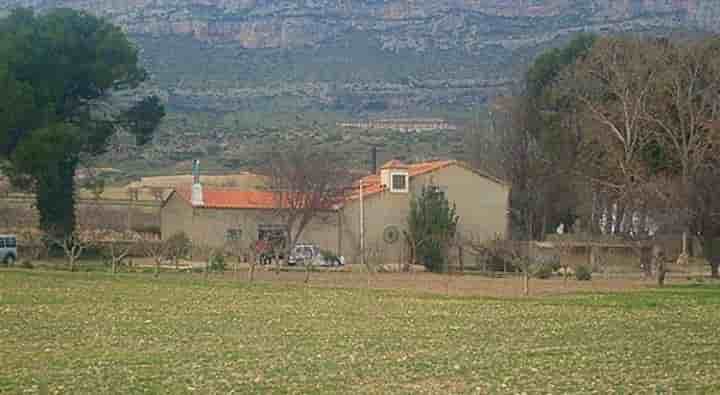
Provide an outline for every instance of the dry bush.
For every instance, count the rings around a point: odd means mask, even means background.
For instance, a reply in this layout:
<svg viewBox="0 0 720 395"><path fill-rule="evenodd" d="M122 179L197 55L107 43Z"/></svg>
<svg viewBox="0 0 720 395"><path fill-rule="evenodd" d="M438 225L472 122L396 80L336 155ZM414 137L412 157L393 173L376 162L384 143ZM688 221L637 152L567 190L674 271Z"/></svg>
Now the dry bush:
<svg viewBox="0 0 720 395"><path fill-rule="evenodd" d="M67 261L70 271L75 271L76 263L87 249L94 245L96 241L92 237L92 233L76 231L72 233L68 234L63 237L59 237L51 239L52 243L58 246L62 249Z"/></svg>
<svg viewBox="0 0 720 395"><path fill-rule="evenodd" d="M161 241L143 238L139 242L142 249L145 255L153 260L155 269L154 275L156 278L159 276L160 268L166 259L167 255L167 248L166 244Z"/></svg>

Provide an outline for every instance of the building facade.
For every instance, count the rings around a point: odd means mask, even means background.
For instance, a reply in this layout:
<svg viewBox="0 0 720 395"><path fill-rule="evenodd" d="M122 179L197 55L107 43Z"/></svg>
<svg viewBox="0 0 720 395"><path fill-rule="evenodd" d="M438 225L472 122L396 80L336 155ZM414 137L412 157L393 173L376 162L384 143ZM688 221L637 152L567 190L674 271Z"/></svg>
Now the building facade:
<svg viewBox="0 0 720 395"><path fill-rule="evenodd" d="M456 207L459 218L458 230L461 236L477 240L506 236L508 227L509 185L457 161L435 161L406 165L397 161L391 161L381 167L378 173L363 178L355 183L353 190L342 203L321 213L304 229L300 242L318 244L321 248L343 255L350 262L359 262L361 254L361 222L364 223L364 246L366 255L375 254L387 262L403 261L407 251L403 233L407 226L411 199L419 195L423 187L438 187ZM176 232L185 232L194 243L220 248L230 241L238 241L249 246L260 238L278 237L287 231L275 214L275 200L271 191L242 191L226 189L201 189L201 197L196 196L199 190L176 190L165 201L161 211L162 237L166 239Z"/></svg>

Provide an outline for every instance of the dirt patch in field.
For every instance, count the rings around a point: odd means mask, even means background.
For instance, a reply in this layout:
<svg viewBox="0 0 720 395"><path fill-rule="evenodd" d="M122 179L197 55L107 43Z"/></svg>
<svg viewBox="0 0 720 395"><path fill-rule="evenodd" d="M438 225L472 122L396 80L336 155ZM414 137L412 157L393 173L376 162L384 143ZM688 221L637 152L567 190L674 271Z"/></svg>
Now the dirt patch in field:
<svg viewBox="0 0 720 395"><path fill-rule="evenodd" d="M316 287L362 288L403 290L460 296L523 297L523 281L521 277L513 276L501 278L494 278L477 275L441 275L424 272L404 273L378 273L370 277L366 273L346 270L326 271L312 273L309 286ZM590 281L580 281L570 278L565 282L561 277L550 279L530 279L530 295L537 296L589 292L612 292L643 289L656 286L654 281L640 278L613 278L609 279L598 277ZM255 272L255 280L261 282L304 285L305 273L300 271L282 271L278 274L267 268L262 268ZM237 273L229 272L224 275L230 277L234 276L243 281L247 281L247 270L242 268ZM686 275L670 276L666 283L681 283L688 282Z"/></svg>

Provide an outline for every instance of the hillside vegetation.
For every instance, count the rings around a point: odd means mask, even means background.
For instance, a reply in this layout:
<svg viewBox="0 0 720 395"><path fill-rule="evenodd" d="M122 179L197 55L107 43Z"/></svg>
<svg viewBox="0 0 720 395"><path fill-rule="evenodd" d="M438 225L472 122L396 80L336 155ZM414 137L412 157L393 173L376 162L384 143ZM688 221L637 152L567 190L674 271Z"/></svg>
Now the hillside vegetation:
<svg viewBox="0 0 720 395"><path fill-rule="evenodd" d="M713 0L621 2L607 0L475 1L425 0L410 2L403 0L382 1L368 0L273 1L230 0L213 4L197 0L178 0L119 2L108 0L51 0L40 2L25 0L0 0L0 10L20 6L80 8L103 16L124 28L141 49L141 57L154 79L148 88L166 99L169 112L153 146L108 157L106 162L120 162L124 170L143 173L149 168L170 172L173 163L207 155L214 169L251 165L253 160L245 158L243 152L258 152L296 137L284 131L289 128L309 129L311 125L321 125L328 140L343 139L342 149L360 161L368 142L335 127L336 122L381 117L438 116L465 125L485 113L485 105L497 95L509 93L521 78L526 65L543 49L561 44L580 31L607 34L630 32L666 34L678 30L712 30L720 26L720 3ZM377 133L371 139L385 148L390 156L403 155L411 157L462 156L454 138L441 136L441 132L419 138L397 138L393 132Z"/></svg>

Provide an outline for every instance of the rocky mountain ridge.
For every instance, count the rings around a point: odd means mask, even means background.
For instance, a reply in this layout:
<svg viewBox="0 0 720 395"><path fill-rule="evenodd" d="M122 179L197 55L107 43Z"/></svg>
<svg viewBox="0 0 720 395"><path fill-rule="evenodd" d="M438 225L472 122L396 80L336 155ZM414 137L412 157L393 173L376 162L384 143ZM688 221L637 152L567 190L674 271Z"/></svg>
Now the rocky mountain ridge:
<svg viewBox="0 0 720 395"><path fill-rule="evenodd" d="M391 117L439 117L460 121L469 119L492 97L510 90L533 57L550 46L559 45L577 32L613 33L630 32L661 34L676 30L720 31L720 0L268 0L0 0L0 10L21 6L44 10L56 7L71 7L103 16L123 27L140 47L143 60L154 78L155 87L168 102L171 114L158 139L164 142L141 156L158 160L184 152L179 160L197 154L198 144L188 148L183 142L205 138L207 145L226 147L229 140L241 145L237 151L282 140L282 136L267 137L269 130L295 120L295 113L335 126L338 122ZM444 148L427 140L427 145L442 152ZM409 143L397 140L397 146L409 149Z"/></svg>
<svg viewBox="0 0 720 395"><path fill-rule="evenodd" d="M668 27L681 25L713 30L720 29L720 2L713 0L387 0L304 0L298 1L254 0L1 0L0 7L27 6L39 9L66 7L86 10L107 17L133 34L168 35L188 35L199 40L213 42L235 42L245 48L286 48L321 44L351 30L370 32L383 40L388 51L409 48L421 50L430 45L449 48L458 44L471 52L483 43L497 42L513 46L523 45L523 39L543 40L564 30L582 27L592 30L610 29L629 21ZM527 30L509 38L502 31L510 27ZM551 35L537 37L538 27ZM452 42L462 35L464 42ZM550 29L541 27L548 22L552 25ZM477 23L495 20L489 24Z"/></svg>

